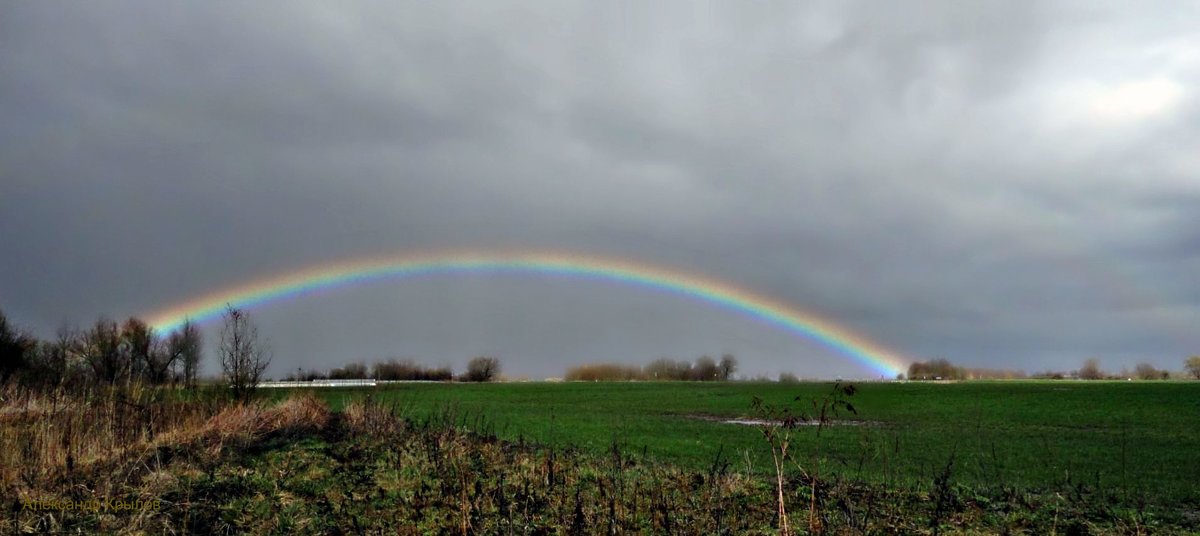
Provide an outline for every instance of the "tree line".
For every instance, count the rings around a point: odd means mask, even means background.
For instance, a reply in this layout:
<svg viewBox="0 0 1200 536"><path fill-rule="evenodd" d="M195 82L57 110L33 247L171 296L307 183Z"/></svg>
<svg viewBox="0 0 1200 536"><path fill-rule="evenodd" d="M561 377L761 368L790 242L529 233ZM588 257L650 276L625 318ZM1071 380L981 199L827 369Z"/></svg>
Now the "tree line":
<svg viewBox="0 0 1200 536"><path fill-rule="evenodd" d="M203 335L195 323L188 321L176 329L162 335L138 317L130 317L121 323L102 316L89 329L60 328L53 340L41 340L18 328L0 310L0 385L12 383L35 389L77 389L95 386L123 387L133 384L196 387L200 376L203 351ZM248 399L263 379L272 356L269 347L246 311L228 305L222 316L217 352L221 368L221 380L227 383L234 398ZM311 370L288 376L287 380L342 379L411 380L488 382L498 379L501 369L499 359L482 355L471 360L463 374L456 376L449 367L424 367L409 360L376 362L370 369L363 363L351 363L323 372Z"/></svg>
<svg viewBox="0 0 1200 536"><path fill-rule="evenodd" d="M162 335L138 317L131 317L120 323L102 316L88 329L60 328L53 340L41 340L12 325L0 311L0 386L12 382L27 388L76 390L92 387L127 387L134 384L159 386L164 385L197 388L203 353L203 336L196 324L186 321L176 329ZM228 384L235 399L246 399L255 391L271 359L270 349L245 311L228 305L223 315L217 351L223 380Z"/></svg>
<svg viewBox="0 0 1200 536"><path fill-rule="evenodd" d="M499 359L492 357L482 356L471 359L464 374L456 376L449 366L429 367L418 364L411 360L399 360L393 359L377 362L368 367L366 363L360 362L349 363L326 371L320 371L313 369L305 370L301 369L285 377L285 381L339 380L354 379L372 379L382 381L449 381L486 382L499 379L501 367Z"/></svg>
<svg viewBox="0 0 1200 536"><path fill-rule="evenodd" d="M1029 377L1037 379L1066 379L1070 378L1088 380L1117 379L1166 380L1172 377L1172 371L1157 368L1147 362L1142 362L1136 365L1132 372L1126 369L1114 374L1102 370L1097 358L1088 358L1078 370L1066 371L1044 371L1029 375L1022 371L987 369L976 369L957 366L945 359L937 359L912 363L908 368L906 378L910 380L952 380L975 379L1017 379ZM1200 380L1200 356L1191 356L1184 361L1184 376ZM902 374L901 379L906 376Z"/></svg>
<svg viewBox="0 0 1200 536"><path fill-rule="evenodd" d="M190 322L162 336L139 318L131 317L120 323L102 316L89 329L60 328L52 340L41 340L12 325L4 314L0 311L0 385L12 382L35 388L76 388L92 385L127 385L131 383L196 385L200 370L202 354L202 336L197 326Z"/></svg>
<svg viewBox="0 0 1200 536"><path fill-rule="evenodd" d="M1084 363L1081 368L1069 374L1080 379L1089 380L1114 379L1127 379L1136 378L1142 380L1164 380L1172 378L1172 371L1164 369L1159 369L1147 362L1138 363L1132 371L1124 368L1116 373L1110 373L1100 369L1099 360L1095 358L1088 358ZM1189 376L1195 379L1200 379L1200 356L1193 356L1185 359L1183 372L1185 376Z"/></svg>
<svg viewBox="0 0 1200 536"><path fill-rule="evenodd" d="M569 369L563 379L570 381L628 381L632 380L707 381L723 381L730 380L737 369L738 363L734 356L726 354L719 361L707 356L701 356L693 362L663 358L657 359L643 366L614 363L596 363L580 365Z"/></svg>

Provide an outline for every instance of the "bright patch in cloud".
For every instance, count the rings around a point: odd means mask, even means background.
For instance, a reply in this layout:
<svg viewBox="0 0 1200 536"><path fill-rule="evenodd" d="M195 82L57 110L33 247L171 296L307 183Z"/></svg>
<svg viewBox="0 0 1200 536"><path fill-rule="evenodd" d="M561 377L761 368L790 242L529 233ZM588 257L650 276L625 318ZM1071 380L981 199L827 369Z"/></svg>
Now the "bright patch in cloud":
<svg viewBox="0 0 1200 536"><path fill-rule="evenodd" d="M1168 112L1179 102L1182 95L1182 88L1172 81L1162 78L1130 82L1107 87L1093 88L1085 101L1090 116L1094 119L1106 122L1118 122L1142 120Z"/></svg>

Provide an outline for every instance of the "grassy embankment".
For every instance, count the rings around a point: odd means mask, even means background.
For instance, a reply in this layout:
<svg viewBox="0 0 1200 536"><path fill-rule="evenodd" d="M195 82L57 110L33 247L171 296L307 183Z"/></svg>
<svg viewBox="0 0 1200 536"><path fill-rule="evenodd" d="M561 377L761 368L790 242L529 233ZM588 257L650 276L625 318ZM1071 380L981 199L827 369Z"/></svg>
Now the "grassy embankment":
<svg viewBox="0 0 1200 536"><path fill-rule="evenodd" d="M769 474L770 451L759 430L693 418L697 416L750 416L753 395L775 404L825 395L829 384L688 384L580 384L406 385L370 390L314 390L310 393L266 393L287 400L238 405L207 393L195 397L154 390L55 397L8 392L0 414L0 488L9 503L0 517L0 532L329 533L333 532L590 533L604 532L773 533L778 525L775 481ZM1197 489L1197 384L1174 383L1024 383L865 384L852 399L866 425L797 430L791 451L796 461L784 481L784 501L793 528L841 534L913 532L1002 533L1189 533L1199 529ZM26 509L34 499L47 503L108 501L108 507L72 511ZM808 456L819 443L824 454L816 461ZM819 465L818 480L801 476Z"/></svg>
<svg viewBox="0 0 1200 536"><path fill-rule="evenodd" d="M826 471L875 482L918 484L927 482L955 456L954 481L971 485L1051 488L1071 484L1171 502L1196 498L1200 472L1200 382L1095 382L1001 381L949 383L862 383L851 401L859 414L843 414L841 418L867 422L866 426L838 426L824 432L819 440L828 457ZM791 403L798 408L827 392L831 384L677 383L601 383L403 384L369 390L316 390L335 407L370 393L380 401L393 402L413 416L452 409L461 416L462 424L506 438L604 452L615 442L628 450L646 454L655 459L692 468L707 467L720 450L744 463L742 452L749 453L753 471L769 471L769 454L758 429L695 418L699 416L742 417L754 416L750 404L755 395L777 405ZM814 432L796 437L797 452L811 452L818 440Z"/></svg>

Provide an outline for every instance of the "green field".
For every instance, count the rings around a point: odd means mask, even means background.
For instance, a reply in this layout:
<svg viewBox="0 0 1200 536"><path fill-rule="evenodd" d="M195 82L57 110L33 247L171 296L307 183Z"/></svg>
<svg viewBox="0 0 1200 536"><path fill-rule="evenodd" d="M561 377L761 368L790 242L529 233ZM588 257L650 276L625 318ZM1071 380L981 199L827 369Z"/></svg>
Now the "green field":
<svg viewBox="0 0 1200 536"><path fill-rule="evenodd" d="M792 451L803 461L820 447L820 474L922 488L950 465L953 482L970 487L1060 490L1113 493L1162 505L1187 504L1194 509L1200 496L1200 382L1124 382L1008 381L949 383L864 383L850 400L859 413L841 418L862 421L863 425L827 427L818 438L812 427L798 430ZM625 451L690 468L710 467L719 454L738 468L766 474L770 469L769 449L757 427L727 424L696 416L752 417L751 402L755 395L770 403L801 408L829 392L833 384L723 383L634 383L395 384L371 389L316 389L335 409L352 399L371 396L416 420L449 416L468 428L495 433L502 438L595 452L607 452L615 443Z"/></svg>
<svg viewBox="0 0 1200 536"><path fill-rule="evenodd" d="M224 389L185 390L136 386L76 392L4 391L0 403L0 489L7 502L0 517L0 533L188 533L311 534L366 533L777 534L788 519L797 534L1200 534L1200 382L1032 382L866 383L850 399L858 414L839 416L827 427L795 426L785 474L778 478L763 431L781 428L727 424L720 420L756 416L751 400L800 408L832 391L833 383L414 383L352 389L263 389L256 400L234 401Z"/></svg>

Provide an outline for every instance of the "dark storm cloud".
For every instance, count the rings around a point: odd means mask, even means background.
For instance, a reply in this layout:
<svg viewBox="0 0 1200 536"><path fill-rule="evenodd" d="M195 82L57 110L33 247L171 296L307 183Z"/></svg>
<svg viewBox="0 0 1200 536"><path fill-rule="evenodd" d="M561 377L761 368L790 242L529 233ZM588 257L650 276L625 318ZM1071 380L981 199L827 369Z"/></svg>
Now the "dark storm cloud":
<svg viewBox="0 0 1200 536"><path fill-rule="evenodd" d="M1196 156L1200 44L1176 5L1160 4L1125 13L1087 3L1008 2L969 6L948 2L908 6L873 3L608 6L560 3L491 5L159 4L92 3L63 12L42 4L17 4L0 21L0 218L5 254L0 260L0 306L17 320L47 335L63 320L86 323L99 314L139 314L246 279L349 256L441 247L566 249L633 258L708 274L807 308L915 357L942 356L977 365L1068 369L1092 354L1114 367L1143 358L1174 369L1183 355L1197 352L1200 170ZM277 370L392 354L460 363L471 353L505 353L513 372L545 377L584 359L638 360L735 351L751 373L794 370L812 375L850 374L860 370L813 345L692 302L580 282L564 288L484 279L387 284L283 303L259 311L280 356Z"/></svg>

